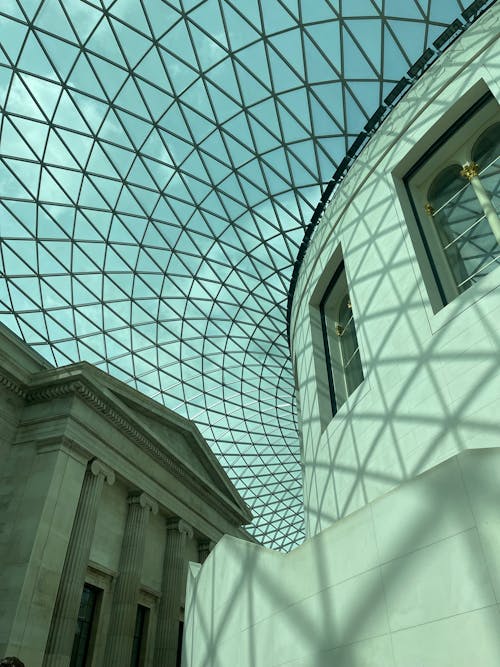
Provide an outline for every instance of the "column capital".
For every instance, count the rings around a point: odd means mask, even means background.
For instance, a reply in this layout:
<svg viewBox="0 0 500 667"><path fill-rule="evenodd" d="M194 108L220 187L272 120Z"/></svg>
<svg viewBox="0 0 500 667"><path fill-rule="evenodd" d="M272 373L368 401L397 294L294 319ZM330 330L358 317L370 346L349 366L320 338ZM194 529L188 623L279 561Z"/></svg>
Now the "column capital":
<svg viewBox="0 0 500 667"><path fill-rule="evenodd" d="M141 508L150 510L155 516L158 512L158 505L155 500L145 493L133 493L128 496L127 501L129 505L138 504Z"/></svg>
<svg viewBox="0 0 500 667"><path fill-rule="evenodd" d="M479 175L479 167L477 163L472 161L465 164L460 172L460 175L470 181Z"/></svg>
<svg viewBox="0 0 500 667"><path fill-rule="evenodd" d="M167 519L166 523L167 527L167 532L173 532L177 531L181 534L186 535L189 539L193 539L193 530L191 526L186 522L178 517Z"/></svg>
<svg viewBox="0 0 500 667"><path fill-rule="evenodd" d="M113 485L115 481L115 474L113 470L98 459L94 459L88 463L88 471L90 472L95 476L102 475L107 483L110 485Z"/></svg>
<svg viewBox="0 0 500 667"><path fill-rule="evenodd" d="M213 550L213 549L216 545L216 542L208 538L202 538L198 540L198 549L205 549L209 551L209 552Z"/></svg>
<svg viewBox="0 0 500 667"><path fill-rule="evenodd" d="M216 542L207 538L200 538L197 543L198 549L198 553L199 561L202 565L208 557L210 553L216 545Z"/></svg>

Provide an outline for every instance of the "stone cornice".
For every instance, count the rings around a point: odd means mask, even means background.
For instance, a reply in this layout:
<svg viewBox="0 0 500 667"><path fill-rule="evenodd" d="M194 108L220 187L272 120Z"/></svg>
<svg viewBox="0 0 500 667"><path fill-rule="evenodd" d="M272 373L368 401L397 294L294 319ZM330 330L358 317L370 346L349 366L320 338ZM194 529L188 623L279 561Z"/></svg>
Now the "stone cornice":
<svg viewBox="0 0 500 667"><path fill-rule="evenodd" d="M21 398L25 398L27 393L26 388L24 384L8 374L2 369L0 372L0 385L4 387L9 391Z"/></svg>
<svg viewBox="0 0 500 667"><path fill-rule="evenodd" d="M146 418L151 418L182 435L189 447L196 450L200 462L208 473L216 474L224 487L225 493L229 493L237 506L246 508L247 514L251 515L250 510L232 483L227 473L220 464L216 456L204 439L195 423L153 400L128 385L124 386L122 382L98 369L92 366L92 372L101 376L107 388L119 401L124 403L133 410L145 415Z"/></svg>
<svg viewBox="0 0 500 667"><path fill-rule="evenodd" d="M234 525L235 520L239 525L251 521L251 513L242 508L232 507L230 501L226 502L201 478L171 454L159 443L155 442L138 428L106 399L95 390L80 370L76 377L69 378L65 381L55 381L50 382L50 378L45 377L45 381L38 386L24 388L19 385L19 390L28 404L33 404L71 396L77 396L95 411L101 415L138 447L156 461L161 467L181 481L188 488L198 495ZM50 375L54 374L53 370Z"/></svg>

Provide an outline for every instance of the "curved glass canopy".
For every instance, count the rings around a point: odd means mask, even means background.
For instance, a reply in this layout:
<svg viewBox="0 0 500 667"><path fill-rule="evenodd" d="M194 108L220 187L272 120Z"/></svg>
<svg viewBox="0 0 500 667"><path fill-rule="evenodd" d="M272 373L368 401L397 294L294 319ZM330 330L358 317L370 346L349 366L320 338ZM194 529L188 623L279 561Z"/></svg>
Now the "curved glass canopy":
<svg viewBox="0 0 500 667"><path fill-rule="evenodd" d="M303 538L301 474L293 404L294 385L286 337L286 299L292 266L307 223L324 187L355 136L413 62L468 4L453 0L109 0L2 0L0 7L0 152L1 238L0 319L57 366L86 359L196 422L255 515L251 532L269 547L289 549Z"/></svg>

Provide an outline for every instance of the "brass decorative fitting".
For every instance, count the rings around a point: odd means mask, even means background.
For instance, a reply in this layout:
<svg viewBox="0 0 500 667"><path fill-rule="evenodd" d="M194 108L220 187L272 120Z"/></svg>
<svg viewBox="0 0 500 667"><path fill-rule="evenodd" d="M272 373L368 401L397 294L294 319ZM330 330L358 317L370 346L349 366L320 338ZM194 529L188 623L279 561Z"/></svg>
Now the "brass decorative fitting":
<svg viewBox="0 0 500 667"><path fill-rule="evenodd" d="M470 181L479 174L479 165L475 162L470 162L465 164L460 172L461 176L468 179Z"/></svg>
<svg viewBox="0 0 500 667"><path fill-rule="evenodd" d="M425 211L428 215L433 216L435 211L433 207L430 203L426 203L424 207Z"/></svg>
<svg viewBox="0 0 500 667"><path fill-rule="evenodd" d="M344 331L343 327L339 324L338 323L335 327L335 329L337 336L341 336L342 335Z"/></svg>
<svg viewBox="0 0 500 667"><path fill-rule="evenodd" d="M352 310L352 305L350 299L347 303L347 308Z"/></svg>

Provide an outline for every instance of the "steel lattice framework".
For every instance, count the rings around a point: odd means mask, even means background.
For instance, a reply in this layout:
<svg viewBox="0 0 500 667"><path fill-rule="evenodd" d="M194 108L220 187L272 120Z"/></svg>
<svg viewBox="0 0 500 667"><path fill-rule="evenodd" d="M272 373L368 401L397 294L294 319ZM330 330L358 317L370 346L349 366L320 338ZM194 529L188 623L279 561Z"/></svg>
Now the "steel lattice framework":
<svg viewBox="0 0 500 667"><path fill-rule="evenodd" d="M196 422L254 513L253 534L267 546L288 549L303 538L301 476L293 404L294 385L286 337L286 301L292 266L306 226L325 186L352 141L397 81L468 4L453 0L211 0L2 0L0 7L0 104L2 109L0 144L0 319L56 366L86 359Z"/></svg>

